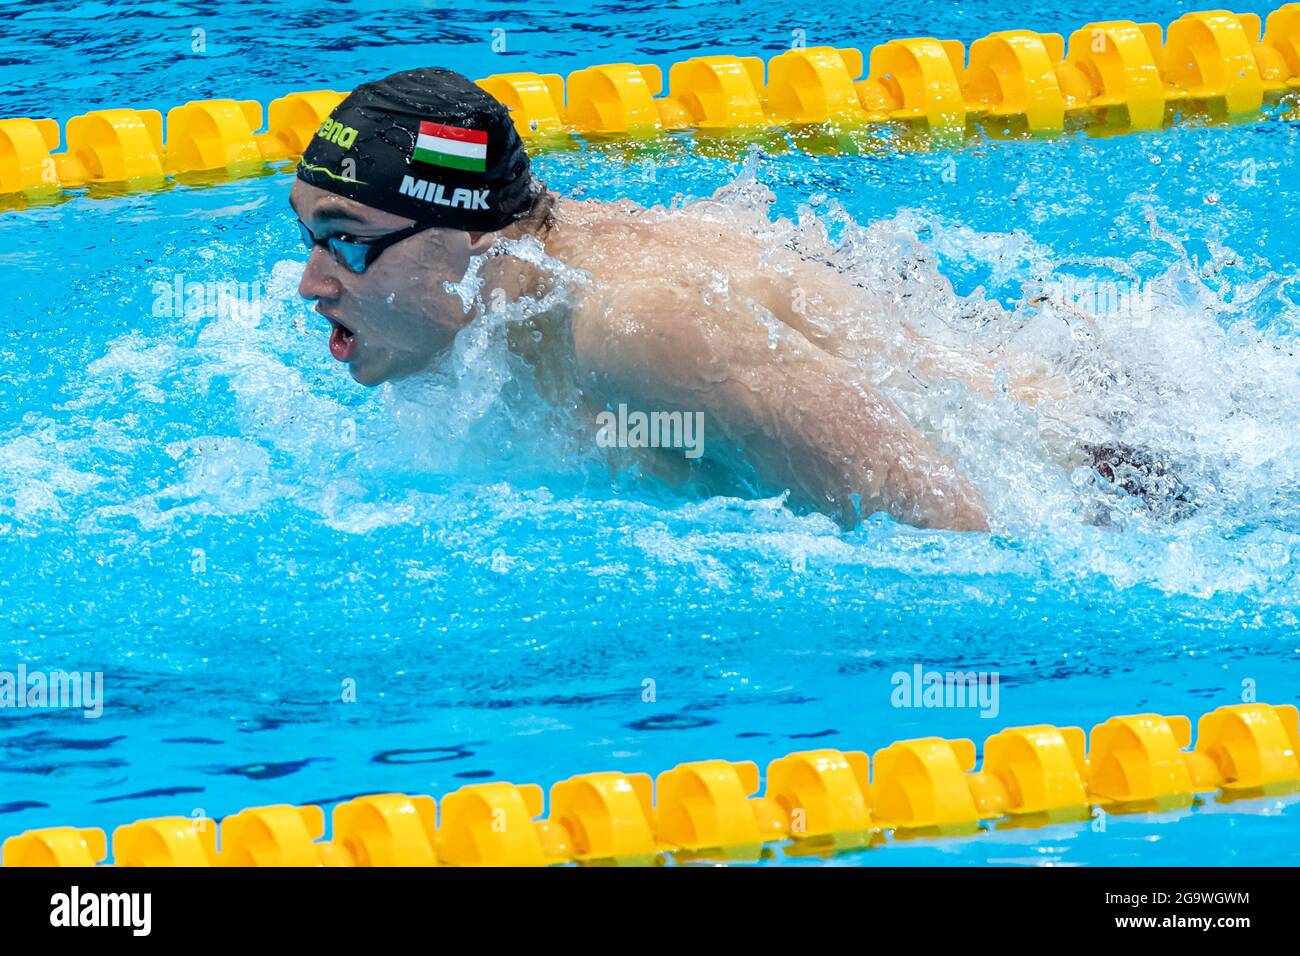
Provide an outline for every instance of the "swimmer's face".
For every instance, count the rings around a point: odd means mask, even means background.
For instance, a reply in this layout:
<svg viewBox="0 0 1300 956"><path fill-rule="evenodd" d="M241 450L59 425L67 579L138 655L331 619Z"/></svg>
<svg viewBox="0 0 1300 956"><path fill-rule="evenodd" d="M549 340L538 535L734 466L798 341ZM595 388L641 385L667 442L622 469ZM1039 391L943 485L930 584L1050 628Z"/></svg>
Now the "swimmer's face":
<svg viewBox="0 0 1300 956"><path fill-rule="evenodd" d="M496 235L435 228L411 236L384 250L362 273L352 272L325 248L314 246L299 286L300 296L316 302L316 311L331 321L330 349L335 358L346 363L354 380L369 387L420 372L447 350L458 331L469 321L459 298L445 290L444 282L460 282L472 257L488 250ZM412 220L360 204L301 181L294 182L289 200L297 216L320 241L335 237L370 240L413 225Z"/></svg>

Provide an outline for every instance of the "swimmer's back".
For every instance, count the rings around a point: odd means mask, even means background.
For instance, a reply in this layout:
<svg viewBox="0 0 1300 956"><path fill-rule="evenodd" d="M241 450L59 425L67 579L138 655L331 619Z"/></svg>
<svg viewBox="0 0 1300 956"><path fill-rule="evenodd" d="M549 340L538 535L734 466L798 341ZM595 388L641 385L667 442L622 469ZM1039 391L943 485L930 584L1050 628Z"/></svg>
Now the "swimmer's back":
<svg viewBox="0 0 1300 956"><path fill-rule="evenodd" d="M548 251L567 264L591 273L592 283L581 295L587 307L581 311L604 313L605 318L617 320L610 307L623 298L662 303L664 312L699 308L728 313L745 322L772 318L816 341L821 337L808 316L845 305L846 286L828 265L806 260L787 249L768 247L737 225L681 210L644 209L627 200L608 203L565 201L561 203L559 226L547 243Z"/></svg>

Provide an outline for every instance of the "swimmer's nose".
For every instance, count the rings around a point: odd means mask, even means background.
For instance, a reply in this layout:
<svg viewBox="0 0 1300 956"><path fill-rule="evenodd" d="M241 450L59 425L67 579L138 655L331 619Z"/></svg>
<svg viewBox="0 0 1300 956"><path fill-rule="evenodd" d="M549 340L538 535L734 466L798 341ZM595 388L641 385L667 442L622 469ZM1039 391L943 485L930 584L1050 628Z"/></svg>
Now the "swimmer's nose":
<svg viewBox="0 0 1300 956"><path fill-rule="evenodd" d="M313 248L298 288L301 297L308 300L328 299L337 298L341 291L341 285L331 273L332 260L326 251L320 248Z"/></svg>

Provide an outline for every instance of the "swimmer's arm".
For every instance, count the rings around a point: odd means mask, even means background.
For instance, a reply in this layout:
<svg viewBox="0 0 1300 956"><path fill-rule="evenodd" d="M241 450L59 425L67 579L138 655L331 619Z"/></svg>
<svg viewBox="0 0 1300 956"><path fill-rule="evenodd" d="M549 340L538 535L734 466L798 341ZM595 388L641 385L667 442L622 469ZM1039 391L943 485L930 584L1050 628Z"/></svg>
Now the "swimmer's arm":
<svg viewBox="0 0 1300 956"><path fill-rule="evenodd" d="M689 296L657 289L653 307L642 294L635 302L607 302L599 318L574 325L579 360L606 399L616 402L624 395L648 408L703 412L706 444L721 437L740 446L746 455L784 484L800 490L827 511L839 512L847 523L876 511L888 511L900 520L920 526L964 530L987 530L986 508L978 492L949 458L935 450L886 398L854 381L851 368L787 327L781 327L775 349L766 324L690 308Z"/></svg>

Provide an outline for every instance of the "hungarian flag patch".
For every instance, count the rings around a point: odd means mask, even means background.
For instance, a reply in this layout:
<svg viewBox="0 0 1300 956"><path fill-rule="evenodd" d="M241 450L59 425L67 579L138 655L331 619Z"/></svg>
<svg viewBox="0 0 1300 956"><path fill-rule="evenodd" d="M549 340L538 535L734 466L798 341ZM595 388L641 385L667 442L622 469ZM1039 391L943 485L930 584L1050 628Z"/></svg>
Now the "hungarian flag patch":
<svg viewBox="0 0 1300 956"><path fill-rule="evenodd" d="M425 121L420 121L417 140L410 159L415 162L473 172L485 172L486 166L487 132L444 125Z"/></svg>

